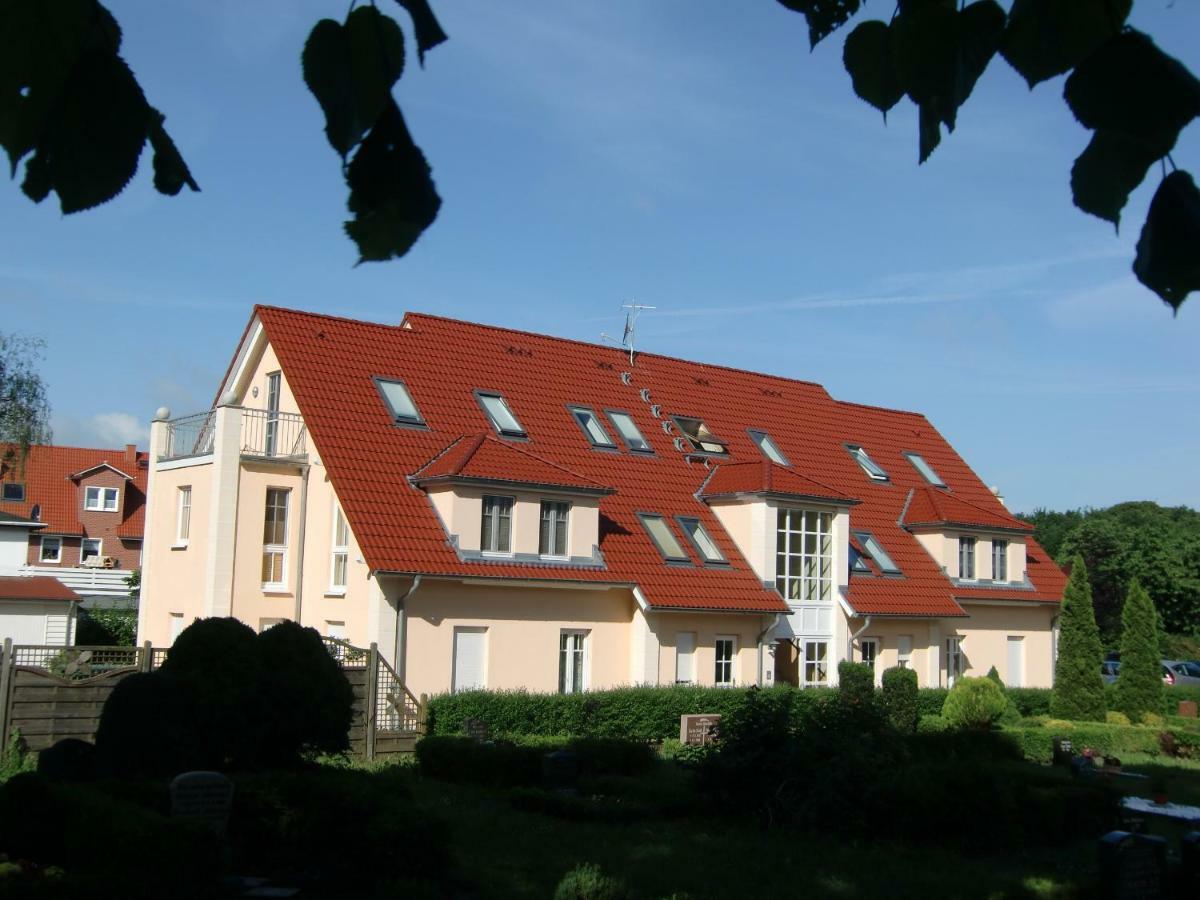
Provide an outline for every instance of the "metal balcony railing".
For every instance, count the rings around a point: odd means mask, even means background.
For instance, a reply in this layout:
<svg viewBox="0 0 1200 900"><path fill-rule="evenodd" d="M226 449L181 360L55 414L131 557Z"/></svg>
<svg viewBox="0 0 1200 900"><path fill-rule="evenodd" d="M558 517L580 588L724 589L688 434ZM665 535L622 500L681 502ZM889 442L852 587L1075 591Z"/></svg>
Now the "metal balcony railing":
<svg viewBox="0 0 1200 900"><path fill-rule="evenodd" d="M167 421L167 435L163 455L159 458L164 460L195 456L202 456L212 453L215 433L214 426L214 410Z"/></svg>
<svg viewBox="0 0 1200 900"><path fill-rule="evenodd" d="M241 454L269 458L296 458L306 456L306 430L302 418L297 414L258 409L243 409Z"/></svg>

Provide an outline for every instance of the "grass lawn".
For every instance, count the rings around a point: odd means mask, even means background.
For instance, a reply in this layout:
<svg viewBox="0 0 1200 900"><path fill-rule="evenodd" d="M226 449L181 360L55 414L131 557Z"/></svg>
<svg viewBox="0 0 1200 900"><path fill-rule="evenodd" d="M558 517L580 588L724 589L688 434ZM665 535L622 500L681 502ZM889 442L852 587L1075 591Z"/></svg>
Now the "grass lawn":
<svg viewBox="0 0 1200 900"><path fill-rule="evenodd" d="M654 819L621 823L566 821L552 815L515 809L508 791L446 783L411 773L412 799L449 824L458 871L487 898L550 898L562 875L579 863L597 863L606 874L621 876L638 897L728 898L752 894L846 898L869 897L1008 898L1089 896L1095 856L1095 844L1087 839L1052 852L1034 850L1000 857L964 858L947 850L882 843L853 843L782 828L764 829L742 820L708 821L695 818ZM661 792L664 782L676 777L668 764L649 778ZM947 810L946 829L954 829L954 811Z"/></svg>

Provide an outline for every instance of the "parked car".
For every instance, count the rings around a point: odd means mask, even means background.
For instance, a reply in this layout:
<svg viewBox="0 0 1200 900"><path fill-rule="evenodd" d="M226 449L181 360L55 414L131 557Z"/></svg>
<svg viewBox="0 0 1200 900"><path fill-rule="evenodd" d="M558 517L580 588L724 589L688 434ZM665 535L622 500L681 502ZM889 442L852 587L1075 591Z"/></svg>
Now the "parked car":
<svg viewBox="0 0 1200 900"><path fill-rule="evenodd" d="M1162 660L1164 683L1170 686L1200 686L1200 665L1192 661L1170 660Z"/></svg>
<svg viewBox="0 0 1200 900"><path fill-rule="evenodd" d="M1115 683L1119 672L1120 664L1119 660L1105 660L1101 666L1101 670L1102 680L1107 684Z"/></svg>

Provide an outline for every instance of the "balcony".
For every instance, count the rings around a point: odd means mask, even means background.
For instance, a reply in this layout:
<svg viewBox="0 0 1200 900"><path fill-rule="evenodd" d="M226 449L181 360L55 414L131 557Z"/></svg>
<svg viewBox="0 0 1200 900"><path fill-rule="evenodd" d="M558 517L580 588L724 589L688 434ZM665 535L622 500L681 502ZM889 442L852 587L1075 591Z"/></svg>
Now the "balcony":
<svg viewBox="0 0 1200 900"><path fill-rule="evenodd" d="M303 459L307 457L307 437L306 428L299 414L259 409L240 408L240 452L243 457L292 461ZM159 462L212 455L216 441L216 410L209 411L171 420L166 423L166 436Z"/></svg>

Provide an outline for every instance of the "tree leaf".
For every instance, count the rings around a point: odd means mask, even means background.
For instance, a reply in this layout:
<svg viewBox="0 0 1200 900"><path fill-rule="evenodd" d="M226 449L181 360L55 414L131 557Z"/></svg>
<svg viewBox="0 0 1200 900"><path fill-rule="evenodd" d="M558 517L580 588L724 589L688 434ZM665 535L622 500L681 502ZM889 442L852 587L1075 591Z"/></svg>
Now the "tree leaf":
<svg viewBox="0 0 1200 900"><path fill-rule="evenodd" d="M419 64L424 67L424 56L427 51L446 41L448 37L440 25L429 5L428 0L396 0L408 13L413 23L418 51Z"/></svg>
<svg viewBox="0 0 1200 900"><path fill-rule="evenodd" d="M351 190L348 206L355 218L345 223L346 234L358 245L361 261L381 261L404 255L436 218L441 202L431 176L431 169L423 154L413 141L398 106L390 99L375 125L359 147L347 170L347 183Z"/></svg>
<svg viewBox="0 0 1200 900"><path fill-rule="evenodd" d="M1003 9L993 0L980 0L963 8L957 18L957 60L954 97L956 106L961 106L969 97L975 85L998 50L1002 39L1007 17Z"/></svg>
<svg viewBox="0 0 1200 900"><path fill-rule="evenodd" d="M895 37L893 45L901 83L906 93L918 107L924 107L926 116L933 114L952 129L955 119L956 105L954 101L958 64L957 41L957 11L940 4L919 5L901 12L892 22ZM922 138L923 149L927 142Z"/></svg>
<svg viewBox="0 0 1200 900"><path fill-rule="evenodd" d="M1079 65L1067 80L1064 89L1064 97L1079 122L1090 129L1117 131L1161 147L1161 156L1173 147L1181 129L1200 113L1200 82L1178 61L1164 53L1144 34L1130 30L1112 38Z"/></svg>
<svg viewBox="0 0 1200 900"><path fill-rule="evenodd" d="M1074 163L1071 174L1071 185L1074 202L1079 209L1119 226L1120 214L1126 203L1129 195L1143 180L1150 166L1162 155L1156 147L1119 132L1101 130L1095 132L1090 143Z"/></svg>
<svg viewBox="0 0 1200 900"><path fill-rule="evenodd" d="M155 188L161 193L172 196L177 195L185 184L194 192L199 192L199 188L177 148L163 126L166 117L156 109L150 108L150 119L148 125L148 136L154 152L153 157L154 180Z"/></svg>
<svg viewBox="0 0 1200 900"><path fill-rule="evenodd" d="M923 164L940 143L941 138L940 129L941 122L937 111L932 105L924 104L918 107L919 127L919 163Z"/></svg>
<svg viewBox="0 0 1200 900"><path fill-rule="evenodd" d="M858 11L862 4L862 0L777 0L781 5L790 10L804 15L809 28L810 49L814 48L819 42L845 23Z"/></svg>
<svg viewBox="0 0 1200 900"><path fill-rule="evenodd" d="M380 13L372 6L360 6L351 11L345 26L349 44L357 121L368 127L372 127L391 98L392 88L402 74L405 60L403 35L397 23L391 18Z"/></svg>
<svg viewBox="0 0 1200 900"><path fill-rule="evenodd" d="M27 164L24 192L38 203L51 188L58 194L62 213L67 214L95 207L120 193L136 173L139 157L147 136L149 107L140 87L125 62L111 50L87 49L77 58L53 115L47 117L33 156Z"/></svg>
<svg viewBox="0 0 1200 900"><path fill-rule="evenodd" d="M349 39L344 26L331 19L322 19L312 28L302 53L302 70L305 83L320 105L326 120L325 132L330 145L345 159L350 150L371 124L357 121L354 94L354 80L350 57Z"/></svg>
<svg viewBox="0 0 1200 900"><path fill-rule="evenodd" d="M870 20L859 24L846 38L843 51L843 63L852 80L853 89L859 97L881 111L886 119L886 114L905 94L900 82L892 52L892 33L888 24L878 20Z"/></svg>
<svg viewBox="0 0 1200 900"><path fill-rule="evenodd" d="M1013 0L1000 52L1015 70L1024 77L1031 89L1042 81L1071 70L1110 38L1119 33L1132 7L1132 0Z"/></svg>
<svg viewBox="0 0 1200 900"><path fill-rule="evenodd" d="M1200 204L1200 194L1191 175L1178 169L1163 179L1151 202L1146 221L1137 244L1133 270L1139 281L1160 296L1176 313L1191 291L1200 289Z"/></svg>

